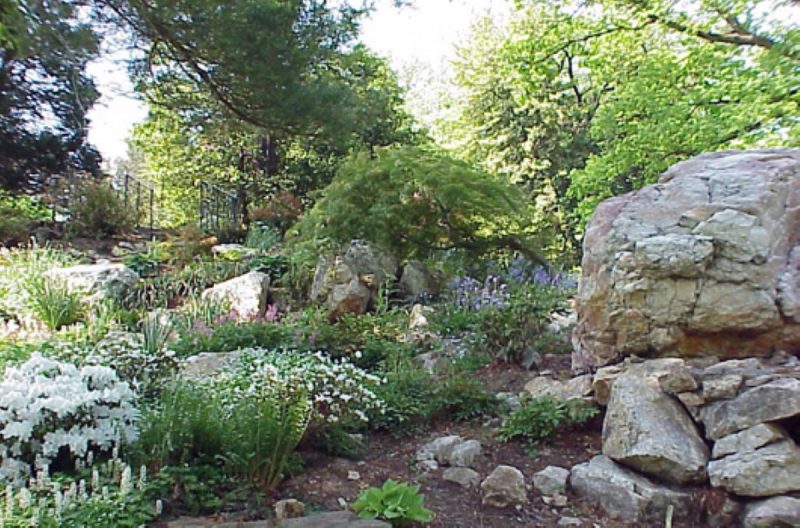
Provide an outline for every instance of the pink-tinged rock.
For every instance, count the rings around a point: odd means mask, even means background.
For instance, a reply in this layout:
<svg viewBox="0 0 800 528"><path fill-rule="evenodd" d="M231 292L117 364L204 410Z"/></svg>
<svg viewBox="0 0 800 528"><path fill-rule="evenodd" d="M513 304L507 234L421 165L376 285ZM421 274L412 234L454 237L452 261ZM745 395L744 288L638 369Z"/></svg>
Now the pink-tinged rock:
<svg viewBox="0 0 800 528"><path fill-rule="evenodd" d="M581 277L576 303L578 321L573 334L573 368L583 371L607 365L629 355L696 357L711 355L727 358L767 355L776 350L800 353L800 149L773 149L754 151L730 151L702 155L676 165L664 173L658 183L599 204L586 229Z"/></svg>

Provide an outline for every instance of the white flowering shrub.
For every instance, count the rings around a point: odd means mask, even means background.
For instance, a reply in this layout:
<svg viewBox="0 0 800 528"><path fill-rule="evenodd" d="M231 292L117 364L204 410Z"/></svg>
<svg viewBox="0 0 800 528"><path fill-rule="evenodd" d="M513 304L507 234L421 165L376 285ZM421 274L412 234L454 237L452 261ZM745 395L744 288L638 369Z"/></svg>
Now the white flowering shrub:
<svg viewBox="0 0 800 528"><path fill-rule="evenodd" d="M281 385L294 385L305 388L312 407L311 427L315 428L323 425L336 423L348 417L367 423L369 413L381 412L384 405L373 390L382 382L379 378L343 359L333 359L321 352L308 353L291 350L247 349L242 352L237 366L222 374L221 382L239 391L254 391L266 386L277 385L280 379Z"/></svg>
<svg viewBox="0 0 800 528"><path fill-rule="evenodd" d="M173 377L180 365L175 353L166 346L156 350L147 350L141 334L127 332L115 331L109 333L93 346L84 346L67 342L57 343L52 354L62 360L81 365L94 365L112 367L122 381L128 382L140 393L152 393L158 391L166 381Z"/></svg>
<svg viewBox="0 0 800 528"><path fill-rule="evenodd" d="M45 469L59 454L66 455L73 462L89 455L93 450L102 451L111 449L122 441L134 441L137 435L135 420L137 415L135 406L136 396L128 383L120 380L115 371L108 367L92 365L80 368L72 364L34 354L30 359L18 367L7 367L0 386L0 480L14 481L27 476L32 465Z"/></svg>

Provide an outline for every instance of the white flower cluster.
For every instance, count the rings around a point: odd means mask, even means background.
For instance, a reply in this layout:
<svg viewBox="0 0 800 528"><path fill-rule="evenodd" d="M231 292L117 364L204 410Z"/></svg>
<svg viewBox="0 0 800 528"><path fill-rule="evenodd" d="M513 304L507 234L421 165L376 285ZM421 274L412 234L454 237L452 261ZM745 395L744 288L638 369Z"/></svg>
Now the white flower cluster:
<svg viewBox="0 0 800 528"><path fill-rule="evenodd" d="M368 412L383 412L384 404L372 390L382 382L379 378L343 359L335 360L319 351L312 354L290 350L248 349L242 351L238 366L223 375L236 386L245 391L261 390L265 386L274 385L279 386L294 385L300 390L305 390L313 408L312 424L335 423L343 419L352 417L364 422L368 421Z"/></svg>
<svg viewBox="0 0 800 528"><path fill-rule="evenodd" d="M52 526L54 521L60 524L64 515L92 501L104 500L123 510L125 501L137 490L142 491L147 483L147 468L141 465L138 478L127 464L123 464L117 457L104 464L92 469L91 480L82 479L65 483L51 479L46 469L40 471L23 486L6 485L4 492L0 492L0 528L7 526ZM152 505L156 517L161 514L162 504L159 499Z"/></svg>
<svg viewBox="0 0 800 528"><path fill-rule="evenodd" d="M152 388L157 389L164 380L171 379L180 365L174 351L165 348L155 353L148 353L144 348L141 334L127 332L115 331L109 333L93 347L82 347L69 343L62 343L57 346L54 353L60 359L84 365L96 365L112 367L121 379L129 382L135 387L145 389Z"/></svg>
<svg viewBox="0 0 800 528"><path fill-rule="evenodd" d="M0 384L0 480L14 481L29 475L31 463L40 468L46 468L63 447L73 460L89 456L92 449L109 450L121 441L134 441L137 435L135 424L137 413L135 407L136 396L128 383L120 380L113 369L101 366L87 366L79 368L72 364L34 354L30 359L17 368L8 367Z"/></svg>

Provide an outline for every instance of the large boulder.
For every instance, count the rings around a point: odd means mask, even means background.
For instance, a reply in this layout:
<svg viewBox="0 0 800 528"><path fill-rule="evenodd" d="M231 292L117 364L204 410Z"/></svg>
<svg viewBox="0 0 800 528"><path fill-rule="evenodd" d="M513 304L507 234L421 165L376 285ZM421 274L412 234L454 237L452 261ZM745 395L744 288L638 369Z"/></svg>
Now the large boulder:
<svg viewBox="0 0 800 528"><path fill-rule="evenodd" d="M647 474L670 482L679 484L704 482L706 476L705 466L709 457L709 450L698 433L693 421L679 402L662 391L655 379L629 373L620 377L614 382L603 426L603 454L618 462Z"/></svg>
<svg viewBox="0 0 800 528"><path fill-rule="evenodd" d="M365 242L360 240L353 240L342 255L334 257L321 256L315 271L310 294L311 302L326 303L329 319L334 321L345 314L362 314L375 305L380 287L396 281L399 264L395 258Z"/></svg>
<svg viewBox="0 0 800 528"><path fill-rule="evenodd" d="M252 271L248 273L218 284L204 291L202 297L206 299L229 303L235 318L240 322L254 321L265 314L269 292L270 276L261 272Z"/></svg>
<svg viewBox="0 0 800 528"><path fill-rule="evenodd" d="M705 154L675 165L662 175L657 184L602 202L587 225L580 283L576 302L578 322L573 334L573 367L578 370L597 368L632 354L694 356L713 354L729 357L763 356L779 348L794 353L800 351L800 196L800 149L774 149L754 151L734 151Z"/></svg>
<svg viewBox="0 0 800 528"><path fill-rule="evenodd" d="M571 473L570 485L575 494L587 500L598 503L609 515L624 521L640 523L663 523L668 507L672 506L676 516L691 511L691 495L654 482L647 478L619 465L604 455L598 455L588 462L574 466Z"/></svg>
<svg viewBox="0 0 800 528"><path fill-rule="evenodd" d="M69 291L83 296L88 301L92 302L119 295L131 288L138 282L139 277L133 270L122 264L105 263L79 265L63 268L54 268L45 272L45 277L64 282Z"/></svg>

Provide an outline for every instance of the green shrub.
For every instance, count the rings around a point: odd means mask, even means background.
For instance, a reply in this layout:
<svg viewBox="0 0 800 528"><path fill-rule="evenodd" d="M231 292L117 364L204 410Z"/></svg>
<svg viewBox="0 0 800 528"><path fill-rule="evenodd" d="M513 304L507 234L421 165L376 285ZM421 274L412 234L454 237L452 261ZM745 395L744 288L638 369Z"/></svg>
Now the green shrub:
<svg viewBox="0 0 800 528"><path fill-rule="evenodd" d="M528 450L533 452L539 443L552 437L559 428L584 423L597 414L598 410L590 404L582 400L576 399L566 401L547 396L531 399L520 408L512 412L506 419L498 434L498 439L505 441L517 438L521 439Z"/></svg>
<svg viewBox="0 0 800 528"><path fill-rule="evenodd" d="M262 272L270 276L271 280L276 281L286 273L289 269L288 259L282 255L267 255L265 256L257 256L248 260L247 265L250 270Z"/></svg>
<svg viewBox="0 0 800 528"><path fill-rule="evenodd" d="M254 323L246 324L226 323L212 329L210 334L197 331L183 333L179 341L172 347L179 356L188 356L198 352L227 352L245 348L277 348L294 345L294 333L289 327L268 323Z"/></svg>
<svg viewBox="0 0 800 528"><path fill-rule="evenodd" d="M445 417L457 421L465 421L493 414L499 407L499 403L494 394L483 390L482 383L474 378L461 375L456 375L445 378L438 383L431 402L431 414Z"/></svg>
<svg viewBox="0 0 800 528"><path fill-rule="evenodd" d="M243 244L247 247L263 251L267 251L278 245L281 240L281 233L275 228L262 222L255 222L250 226Z"/></svg>
<svg viewBox="0 0 800 528"><path fill-rule="evenodd" d="M132 230L137 220L137 214L133 207L126 206L121 199L118 192L108 183L104 181L84 181L73 188L68 206L69 210L69 218L65 226L66 233L71 236L100 238L109 237L127 232Z"/></svg>
<svg viewBox="0 0 800 528"><path fill-rule="evenodd" d="M427 523L433 519L433 512L423 507L424 495L419 494L420 485L413 486L388 479L381 488L373 487L362 492L353 504L353 508L362 519L380 519L388 521L393 526L406 526L413 523Z"/></svg>
<svg viewBox="0 0 800 528"><path fill-rule="evenodd" d="M522 285L512 289L512 295L499 307L486 308L480 311L481 316L478 334L481 338L479 347L488 350L497 358L509 362L518 362L527 349L539 352L552 352L551 346L558 340L547 329L551 313L564 306L566 299L562 291L552 287L533 285Z"/></svg>
<svg viewBox="0 0 800 528"><path fill-rule="evenodd" d="M30 306L36 317L52 330L57 330L64 326L72 325L82 319L84 312L84 306L79 294L70 292L66 284L62 281L41 275L30 278L27 282L26 287Z"/></svg>
<svg viewBox="0 0 800 528"><path fill-rule="evenodd" d="M435 251L456 247L465 249L474 254L482 254L494 249L507 248L525 252L536 260L540 260L528 231L530 221L535 215L519 188L436 151L410 147L379 150L374 157L367 153L359 153L344 163L315 206L289 233L298 240L328 238L338 243L345 243L355 238L362 238L375 243L401 259L423 258Z"/></svg>
<svg viewBox="0 0 800 528"><path fill-rule="evenodd" d="M32 235L33 231L37 224L51 219L51 211L36 198L25 195L12 195L0 189L0 246L9 246L26 242Z"/></svg>
<svg viewBox="0 0 800 528"><path fill-rule="evenodd" d="M44 246L30 245L32 246L10 249L0 249L0 316L17 319L24 322L35 317L29 293L30 286L49 269L56 267L65 267L75 263L74 259L63 251Z"/></svg>

